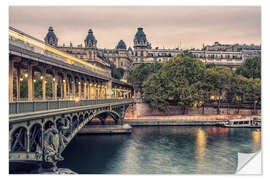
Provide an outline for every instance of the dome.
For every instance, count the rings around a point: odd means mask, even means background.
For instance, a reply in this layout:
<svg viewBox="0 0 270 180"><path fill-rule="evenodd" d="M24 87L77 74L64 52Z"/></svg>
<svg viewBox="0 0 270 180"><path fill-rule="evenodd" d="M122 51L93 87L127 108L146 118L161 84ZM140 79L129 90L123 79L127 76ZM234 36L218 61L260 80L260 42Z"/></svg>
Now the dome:
<svg viewBox="0 0 270 180"><path fill-rule="evenodd" d="M57 46L58 40L56 36L52 27L49 27L48 32L44 39L46 44L52 45L53 46Z"/></svg>
<svg viewBox="0 0 270 180"><path fill-rule="evenodd" d="M136 29L138 30L136 34L135 33L134 41L140 42L141 41L146 42L147 41L145 33L143 32L143 28L140 27Z"/></svg>
<svg viewBox="0 0 270 180"><path fill-rule="evenodd" d="M93 34L93 33L92 29L89 29L87 37L86 37L85 41L90 41L88 40L92 41L95 41L96 40Z"/></svg>
<svg viewBox="0 0 270 180"><path fill-rule="evenodd" d="M127 48L125 42L122 40L120 40L117 45L116 48L117 49L126 49Z"/></svg>
<svg viewBox="0 0 270 180"><path fill-rule="evenodd" d="M133 51L131 47L130 48L129 46L128 51L134 52Z"/></svg>
<svg viewBox="0 0 270 180"><path fill-rule="evenodd" d="M88 34L85 39L85 47L90 48L96 48L97 41L93 34L93 31L90 29L89 28Z"/></svg>

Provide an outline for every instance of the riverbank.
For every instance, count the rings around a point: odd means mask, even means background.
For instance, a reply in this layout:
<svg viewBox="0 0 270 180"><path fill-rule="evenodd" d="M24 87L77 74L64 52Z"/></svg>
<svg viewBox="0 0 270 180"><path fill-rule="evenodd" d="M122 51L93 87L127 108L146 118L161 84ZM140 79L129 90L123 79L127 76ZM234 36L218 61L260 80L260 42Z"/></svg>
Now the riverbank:
<svg viewBox="0 0 270 180"><path fill-rule="evenodd" d="M130 125L126 124L122 125L124 126L118 125L96 125L86 126L81 129L78 134L84 135L91 134L130 134L132 131L132 127Z"/></svg>
<svg viewBox="0 0 270 180"><path fill-rule="evenodd" d="M223 124L225 120L233 118L241 118L246 117L248 116L243 116L239 114L234 114L236 115L185 115L165 116L142 116L135 118L125 118L123 122L124 123L130 124L132 126L161 126L163 125L168 126L173 125L171 126L184 125L205 126L211 125L216 126L222 125Z"/></svg>

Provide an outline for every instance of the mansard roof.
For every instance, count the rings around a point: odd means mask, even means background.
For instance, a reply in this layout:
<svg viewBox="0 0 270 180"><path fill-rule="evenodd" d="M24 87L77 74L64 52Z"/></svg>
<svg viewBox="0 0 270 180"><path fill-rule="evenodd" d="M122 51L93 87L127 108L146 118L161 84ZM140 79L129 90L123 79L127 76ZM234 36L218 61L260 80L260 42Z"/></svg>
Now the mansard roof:
<svg viewBox="0 0 270 180"><path fill-rule="evenodd" d="M143 28L139 27L138 29L137 27L137 33L135 34L134 41L142 41L146 42L147 41L145 33L143 32Z"/></svg>
<svg viewBox="0 0 270 180"><path fill-rule="evenodd" d="M117 45L116 48L117 49L126 49L127 48L125 42L122 40L120 40Z"/></svg>
<svg viewBox="0 0 270 180"><path fill-rule="evenodd" d="M85 39L85 41L96 41L96 39L94 35L93 34L93 33L92 29L89 29L88 34Z"/></svg>
<svg viewBox="0 0 270 180"><path fill-rule="evenodd" d="M128 51L134 52L133 51L131 47L130 48L129 46Z"/></svg>
<svg viewBox="0 0 270 180"><path fill-rule="evenodd" d="M53 32L54 30L53 31L53 27L50 26L48 30L48 32L46 36L45 37L45 41L51 39L51 38L55 41L57 41L57 38L54 32Z"/></svg>

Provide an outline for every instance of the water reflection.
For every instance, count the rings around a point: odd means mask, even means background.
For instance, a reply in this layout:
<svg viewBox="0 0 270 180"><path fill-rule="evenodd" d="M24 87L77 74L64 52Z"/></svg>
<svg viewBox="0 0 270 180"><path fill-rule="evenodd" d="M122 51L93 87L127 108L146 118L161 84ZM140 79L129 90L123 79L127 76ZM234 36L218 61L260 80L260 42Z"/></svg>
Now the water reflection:
<svg viewBox="0 0 270 180"><path fill-rule="evenodd" d="M113 174L117 173L124 174L153 174L157 173L164 174L188 174L192 173L207 174L221 174L234 173L237 167L237 152L250 153L255 152L259 150L261 141L260 134L260 130L253 129L237 128L203 127L174 126L166 127L134 127L132 135L108 135L76 136L67 149L63 153L65 160L58 165L65 167L79 173L92 173L97 174L101 173L106 174L106 173Z"/></svg>
<svg viewBox="0 0 270 180"><path fill-rule="evenodd" d="M206 134L200 127L198 130L197 128L197 133L196 137L197 135L196 142L196 151L197 165L198 169L203 169L203 163L206 153L206 143L207 139Z"/></svg>
<svg viewBox="0 0 270 180"><path fill-rule="evenodd" d="M252 135L253 143L254 146L253 151L257 151L255 150L260 149L261 143L261 133L260 129L255 130L257 131L252 131Z"/></svg>

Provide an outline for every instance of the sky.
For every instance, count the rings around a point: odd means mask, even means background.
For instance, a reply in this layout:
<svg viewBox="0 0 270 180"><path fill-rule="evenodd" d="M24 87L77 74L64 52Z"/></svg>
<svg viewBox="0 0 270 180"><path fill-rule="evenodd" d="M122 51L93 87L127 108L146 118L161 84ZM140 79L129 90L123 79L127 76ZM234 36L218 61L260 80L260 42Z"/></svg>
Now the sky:
<svg viewBox="0 0 270 180"><path fill-rule="evenodd" d="M147 37L148 41L152 44L152 48L158 47L163 48L174 48L179 47L184 49L191 48L201 48L203 44L210 45L217 41L226 44L236 43L257 44L261 44L261 8L258 6L9 6L9 25L37 38L43 40L48 31L48 27L52 26L58 39L58 45L69 45L71 41L74 46L84 44L84 40L88 33L88 29L92 29L97 40L97 44L98 48L115 48L120 39L124 40L127 46L133 47L133 39L138 27L143 27Z"/></svg>

